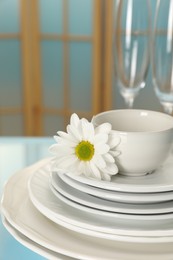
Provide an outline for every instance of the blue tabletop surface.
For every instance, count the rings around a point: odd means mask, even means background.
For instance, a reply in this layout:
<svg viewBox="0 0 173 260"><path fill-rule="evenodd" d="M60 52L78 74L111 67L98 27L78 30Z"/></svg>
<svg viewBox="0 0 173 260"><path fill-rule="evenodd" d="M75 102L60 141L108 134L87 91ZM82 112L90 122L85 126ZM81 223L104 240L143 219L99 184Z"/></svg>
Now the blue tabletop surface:
<svg viewBox="0 0 173 260"><path fill-rule="evenodd" d="M54 142L53 138L35 138L27 137L29 138L20 137L22 138L10 137L0 137L0 196L2 196L2 191L4 183L8 180L9 177L17 171L36 162L41 159L50 156L48 151L48 147ZM0 219L0 260L41 260L46 259L28 249L15 240L6 230L3 225Z"/></svg>

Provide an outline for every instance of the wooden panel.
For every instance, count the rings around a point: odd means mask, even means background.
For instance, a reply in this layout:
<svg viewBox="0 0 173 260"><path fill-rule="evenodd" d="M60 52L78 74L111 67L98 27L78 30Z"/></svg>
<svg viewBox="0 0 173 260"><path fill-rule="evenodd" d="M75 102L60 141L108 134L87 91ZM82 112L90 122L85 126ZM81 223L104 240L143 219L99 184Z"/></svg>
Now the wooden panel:
<svg viewBox="0 0 173 260"><path fill-rule="evenodd" d="M103 110L108 110L112 108L112 73L114 69L113 66L113 50L112 45L114 33L113 35L113 19L114 1L112 0L108 0L110 1L104 1L104 11L105 9L104 18L105 25L104 40L103 38L104 44L104 70L103 75L104 73L103 94L104 98L103 99Z"/></svg>
<svg viewBox="0 0 173 260"><path fill-rule="evenodd" d="M101 108L100 104L101 90L101 50L102 52L101 45L101 25L102 27L101 18L101 12L102 2L99 0L94 0L94 9L93 14L94 18L93 23L94 21L93 28L93 73L93 84L92 103L93 103L92 107L92 114L95 114L99 112Z"/></svg>
<svg viewBox="0 0 173 260"><path fill-rule="evenodd" d="M33 105L32 100L33 88L33 84L31 76L32 70L32 55L30 46L31 44L31 29L29 25L30 22L29 17L29 11L30 7L27 1L20 0L21 16L21 20L20 18L21 24L21 43L22 63L23 73L22 77L23 85L23 95L24 123L24 135L28 136L34 134L33 131L33 122L32 113Z"/></svg>
<svg viewBox="0 0 173 260"><path fill-rule="evenodd" d="M64 64L63 68L64 74L63 72L64 92L64 116L65 116L64 120L64 124L65 126L68 124L68 120L66 116L65 115L69 109L69 98L70 100L69 93L69 46L67 41L65 41L63 45L63 50ZM67 37L68 33L68 0L63 0L63 37Z"/></svg>
<svg viewBox="0 0 173 260"><path fill-rule="evenodd" d="M41 63L41 54L39 37L40 33L39 18L39 9L38 0L30 0L31 10L30 16L31 30L32 30L31 47L33 60L32 61L32 67L33 87L34 87L33 92L32 98L33 100L33 119L34 129L33 133L36 137L37 136L43 135L43 121L42 106L43 108L42 101L42 90Z"/></svg>
<svg viewBox="0 0 173 260"><path fill-rule="evenodd" d="M40 37L41 39L48 40L55 40L70 41L78 41L76 42L83 41L92 41L93 39L92 35L90 36L80 35L82 36L76 35L71 35L65 34L61 35L47 34L41 34Z"/></svg>
<svg viewBox="0 0 173 260"><path fill-rule="evenodd" d="M14 108L4 107L0 109L0 115L11 115L20 114L24 111L19 107L15 107L17 108L12 107Z"/></svg>

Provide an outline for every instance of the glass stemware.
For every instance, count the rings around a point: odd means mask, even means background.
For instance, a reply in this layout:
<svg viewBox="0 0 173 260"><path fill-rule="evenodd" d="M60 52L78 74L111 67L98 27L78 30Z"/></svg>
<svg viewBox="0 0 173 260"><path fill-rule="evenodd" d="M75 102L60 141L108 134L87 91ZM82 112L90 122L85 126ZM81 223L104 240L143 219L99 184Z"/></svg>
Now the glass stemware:
<svg viewBox="0 0 173 260"><path fill-rule="evenodd" d="M157 1L155 18L154 25L151 50L153 82L155 93L163 107L164 111L169 114L172 114L173 110L173 0L165 0L163 1Z"/></svg>
<svg viewBox="0 0 173 260"><path fill-rule="evenodd" d="M150 6L148 0L116 0L115 25L115 40L114 44L115 52L114 50L115 58L116 78L120 93L124 99L126 104L128 108L132 107L135 98L138 94L141 88L145 87L145 82L148 69L149 65L150 41Z"/></svg>

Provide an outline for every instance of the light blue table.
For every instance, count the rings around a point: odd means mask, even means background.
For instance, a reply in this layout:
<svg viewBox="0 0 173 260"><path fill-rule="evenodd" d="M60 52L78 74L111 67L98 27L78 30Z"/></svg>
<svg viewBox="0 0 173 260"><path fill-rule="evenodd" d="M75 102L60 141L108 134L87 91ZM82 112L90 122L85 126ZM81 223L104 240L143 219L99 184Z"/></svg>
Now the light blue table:
<svg viewBox="0 0 173 260"><path fill-rule="evenodd" d="M12 174L21 169L34 163L43 158L50 156L48 151L48 147L54 142L53 138L25 138L23 137L19 138L7 137L0 137L0 197L2 194L2 190L4 184ZM25 247L15 240L5 229L2 224L0 219L0 260L43 260L44 258L38 255Z"/></svg>

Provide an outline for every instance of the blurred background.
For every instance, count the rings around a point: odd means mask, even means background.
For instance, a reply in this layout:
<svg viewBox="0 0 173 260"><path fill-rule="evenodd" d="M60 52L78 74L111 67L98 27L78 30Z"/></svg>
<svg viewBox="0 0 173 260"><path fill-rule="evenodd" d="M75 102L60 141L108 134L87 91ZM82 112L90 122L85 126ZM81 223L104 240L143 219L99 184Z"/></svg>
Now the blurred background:
<svg viewBox="0 0 173 260"><path fill-rule="evenodd" d="M75 112L81 117L85 117L91 120L92 115L104 110L125 108L124 102L117 89L116 82L116 76L114 71L113 60L114 17L115 5L113 0L27 0L0 0L0 136L52 136L59 130L64 130L69 120L71 113ZM154 93L151 77L151 70L150 68L147 78L146 86L135 99L134 108L141 108L162 111L162 108ZM152 17L154 16L156 0L151 0L151 7Z"/></svg>

